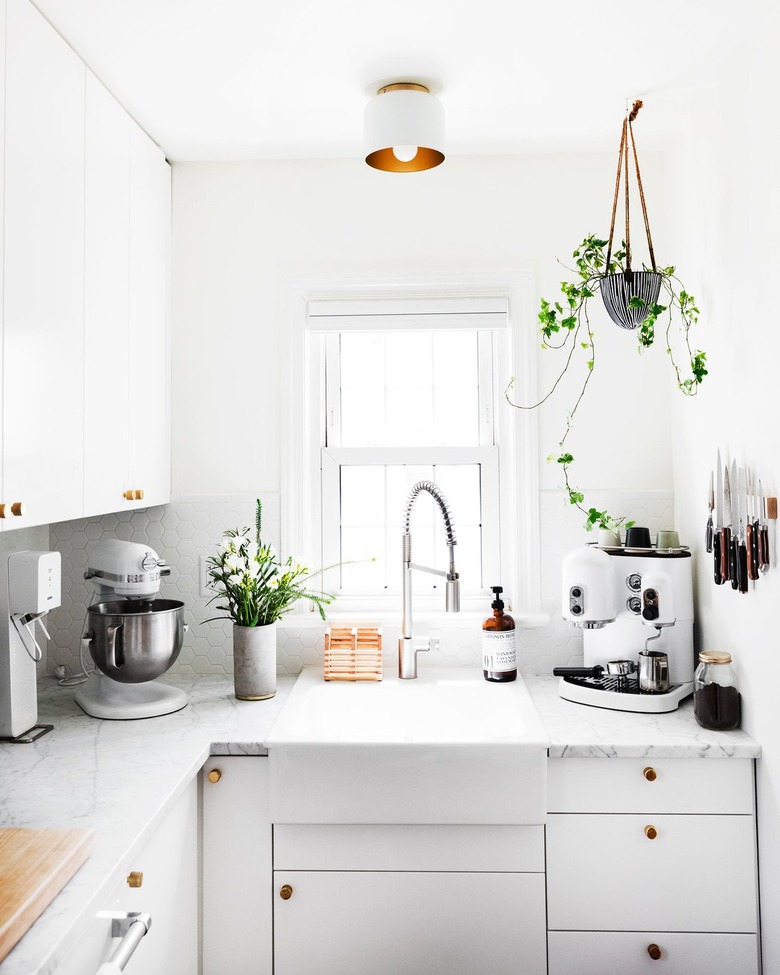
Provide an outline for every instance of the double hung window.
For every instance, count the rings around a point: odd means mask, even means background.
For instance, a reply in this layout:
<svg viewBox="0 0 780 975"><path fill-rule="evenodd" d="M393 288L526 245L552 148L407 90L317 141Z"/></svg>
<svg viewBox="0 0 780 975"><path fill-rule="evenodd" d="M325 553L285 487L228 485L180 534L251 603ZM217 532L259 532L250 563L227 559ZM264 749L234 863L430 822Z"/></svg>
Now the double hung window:
<svg viewBox="0 0 780 975"><path fill-rule="evenodd" d="M438 484L451 509L457 538L456 557L465 609L484 605L484 591L501 580L500 452L497 396L504 390L496 371L507 340L507 298L310 300L308 307L308 336L321 385L317 423L319 465L320 531L324 564L342 563L328 578L346 608L386 596L397 602L401 580L401 539L407 498L413 483L425 479ZM411 522L414 563L447 569L443 524L434 500L424 493L415 504ZM415 577L415 595L432 609L443 608L442 579L421 573Z"/></svg>

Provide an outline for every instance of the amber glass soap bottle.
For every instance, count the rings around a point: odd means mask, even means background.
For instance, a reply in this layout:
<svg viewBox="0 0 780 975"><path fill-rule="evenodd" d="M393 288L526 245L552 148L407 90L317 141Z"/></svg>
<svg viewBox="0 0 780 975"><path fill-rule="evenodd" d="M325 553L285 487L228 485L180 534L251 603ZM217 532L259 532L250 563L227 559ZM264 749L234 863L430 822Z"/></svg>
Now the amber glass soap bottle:
<svg viewBox="0 0 780 975"><path fill-rule="evenodd" d="M484 621L482 628L483 676L487 681L500 682L514 681L517 677L515 626L513 618L503 612L504 604L500 597L503 590L501 586L491 587L496 597L492 603L493 615Z"/></svg>

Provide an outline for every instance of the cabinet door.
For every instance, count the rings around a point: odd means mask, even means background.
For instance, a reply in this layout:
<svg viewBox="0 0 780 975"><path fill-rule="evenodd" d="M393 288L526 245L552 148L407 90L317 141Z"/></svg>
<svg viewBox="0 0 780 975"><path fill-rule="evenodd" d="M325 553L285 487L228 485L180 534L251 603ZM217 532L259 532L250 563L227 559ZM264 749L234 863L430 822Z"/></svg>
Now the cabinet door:
<svg viewBox="0 0 780 975"><path fill-rule="evenodd" d="M5 62L6 40L6 5L5 0L0 0L0 145L4 145L5 111ZM0 295L2 293L4 274L4 233L0 233ZM0 503L4 502L3 485L3 452L0 446ZM0 186L4 186L5 153L0 151ZM0 191L0 227L4 226L4 195ZM3 377L3 344L0 340L0 377ZM2 336L2 309L0 305L0 336ZM4 519L0 518L0 533L5 528ZM2 409L2 397L0 393L0 409ZM0 423L0 438L2 438L2 427Z"/></svg>
<svg viewBox="0 0 780 975"><path fill-rule="evenodd" d="M469 975L479 972L501 975L546 975L544 874L515 874L439 872L382 872L276 871L274 875L274 975L343 975L347 972L363 975Z"/></svg>
<svg viewBox="0 0 780 975"><path fill-rule="evenodd" d="M666 931L757 932L757 890L754 826L751 816L633 815L553 815L548 816L547 841L548 918L550 930L642 931L651 927Z"/></svg>
<svg viewBox="0 0 780 975"><path fill-rule="evenodd" d="M193 782L176 802L146 845L132 859L127 870L141 875L140 886L130 886L124 875L76 945L56 969L55 975L93 975L109 958L120 942L112 936L110 913L142 912L151 915L151 926L136 948L125 969L128 975L198 975L198 804L197 783Z"/></svg>
<svg viewBox="0 0 780 975"><path fill-rule="evenodd" d="M85 66L27 0L7 0L7 24L5 124L5 232L3 411L4 486L1 499L7 503L23 502L27 514L12 520L15 528L77 517L83 512L83 415L84 90Z"/></svg>
<svg viewBox="0 0 780 975"><path fill-rule="evenodd" d="M124 110L91 73L86 74L85 201L85 383L84 506L87 517L122 509L123 493L128 487L127 427L128 423L128 276L129 246L129 153L130 121Z"/></svg>
<svg viewBox="0 0 780 975"><path fill-rule="evenodd" d="M128 389L129 435L128 490L143 491L143 499L130 502L131 506L159 504L170 501L170 477L171 455L169 270L171 185L170 167L161 152L135 123L130 121L130 212Z"/></svg>
<svg viewBox="0 0 780 975"><path fill-rule="evenodd" d="M150 840L130 865L130 869L143 875L141 886L128 889L127 904L130 911L148 912L152 919L151 928L138 947L133 963L128 966L128 975L198 975L199 933L198 797L197 784L194 780L169 812Z"/></svg>
<svg viewBox="0 0 780 975"><path fill-rule="evenodd" d="M220 757L211 758L203 770L202 814L203 884L203 975L269 975L272 971L272 836L269 810L268 759L260 756Z"/></svg>

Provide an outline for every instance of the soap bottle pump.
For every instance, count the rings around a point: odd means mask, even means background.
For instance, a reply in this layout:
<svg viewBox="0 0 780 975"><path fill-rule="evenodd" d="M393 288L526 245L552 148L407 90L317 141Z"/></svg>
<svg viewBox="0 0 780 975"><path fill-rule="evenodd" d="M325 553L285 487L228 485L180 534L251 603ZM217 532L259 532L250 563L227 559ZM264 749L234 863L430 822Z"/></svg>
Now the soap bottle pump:
<svg viewBox="0 0 780 975"><path fill-rule="evenodd" d="M512 682L517 678L515 623L511 616L503 612L504 604L500 597L503 590L500 586L491 587L495 597L492 603L493 615L484 621L482 628L483 676L487 681L498 682Z"/></svg>

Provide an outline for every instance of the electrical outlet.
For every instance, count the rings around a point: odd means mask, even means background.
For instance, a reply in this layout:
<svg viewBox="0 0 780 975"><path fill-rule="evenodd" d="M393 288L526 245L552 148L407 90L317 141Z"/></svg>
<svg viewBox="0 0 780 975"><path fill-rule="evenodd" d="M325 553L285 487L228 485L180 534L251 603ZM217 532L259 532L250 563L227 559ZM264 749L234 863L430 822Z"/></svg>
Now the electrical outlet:
<svg viewBox="0 0 780 975"><path fill-rule="evenodd" d="M214 590L209 586L210 581L208 561L208 556L201 555L199 564L200 576L200 596L206 598L214 595Z"/></svg>

